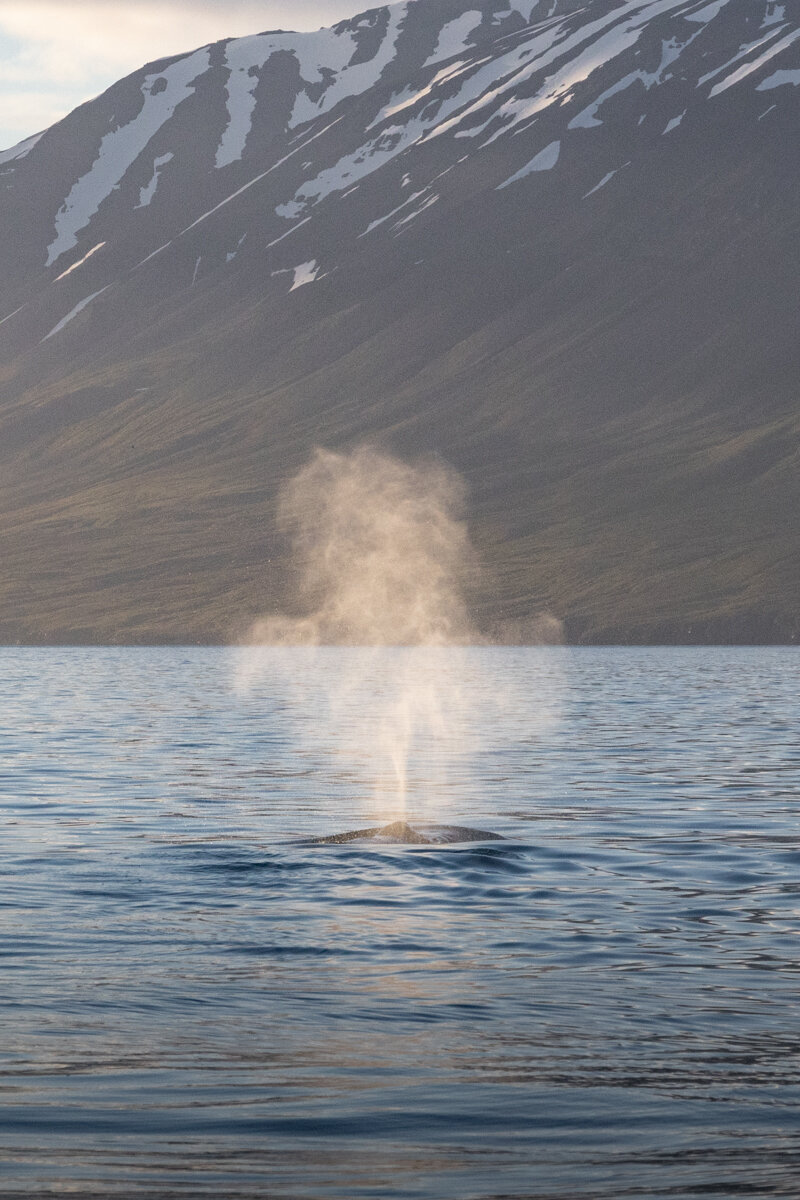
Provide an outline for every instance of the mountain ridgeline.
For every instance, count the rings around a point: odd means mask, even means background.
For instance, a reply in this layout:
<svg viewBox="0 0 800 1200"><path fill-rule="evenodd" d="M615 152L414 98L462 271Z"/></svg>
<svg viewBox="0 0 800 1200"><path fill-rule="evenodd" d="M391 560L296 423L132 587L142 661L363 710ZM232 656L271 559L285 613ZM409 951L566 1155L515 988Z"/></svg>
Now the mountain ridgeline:
<svg viewBox="0 0 800 1200"><path fill-rule="evenodd" d="M793 641L800 632L800 574L797 555L800 212L800 4L795 0L511 0L409 0L313 33L268 32L221 42L146 66L0 159L0 641L224 641L291 596L293 565L274 520L279 489L318 446L342 450L368 439L406 458L437 454L467 478L469 524L484 567L470 592L478 626L524 641L543 627L537 614L553 613L571 641Z"/></svg>

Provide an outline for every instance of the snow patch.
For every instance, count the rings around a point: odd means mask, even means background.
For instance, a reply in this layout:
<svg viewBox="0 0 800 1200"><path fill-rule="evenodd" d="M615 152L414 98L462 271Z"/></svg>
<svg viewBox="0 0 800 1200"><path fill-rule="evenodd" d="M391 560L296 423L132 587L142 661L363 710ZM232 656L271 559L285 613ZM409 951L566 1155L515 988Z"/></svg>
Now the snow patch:
<svg viewBox="0 0 800 1200"><path fill-rule="evenodd" d="M504 120L504 127L491 140L508 132L523 122L528 122L543 110L570 99L574 88L637 43L643 29L655 17L683 6L686 0L651 0L650 4L638 0L626 0L622 8L615 9L558 41L563 23L556 24L531 42L512 53L522 60L534 55L534 60L510 75L497 87L498 59L493 68L495 86L451 120L439 125L431 136L438 136L494 104L503 94L577 49L577 54L544 79L536 94L531 97L509 100L485 119L483 129L494 119ZM630 10L634 13L625 20L620 20L621 15Z"/></svg>
<svg viewBox="0 0 800 1200"><path fill-rule="evenodd" d="M153 164L153 174L151 179L147 185L140 189L139 203L134 207L139 208L144 207L149 205L155 194L157 187L161 170L164 166L174 158L174 154L170 152L166 154L155 158Z"/></svg>
<svg viewBox="0 0 800 1200"><path fill-rule="evenodd" d="M304 89L298 96L288 125L294 127L325 113L345 98L363 93L375 84L395 57L397 40L406 16L408 5L407 1L388 7L389 20L386 33L376 55L370 61L349 65L358 47L352 34L337 33L335 28L302 35L291 35L296 43L293 49L300 65L301 78L307 86L311 84L328 83L320 98L314 102ZM332 72L336 78L330 83Z"/></svg>
<svg viewBox="0 0 800 1200"><path fill-rule="evenodd" d="M764 91L788 84L796 86L800 83L800 70L794 69L782 69L775 72L757 85L755 91Z"/></svg>
<svg viewBox="0 0 800 1200"><path fill-rule="evenodd" d="M753 51L773 40L782 30L778 29L765 34L755 41L742 45L734 56L718 67L701 76L696 83L698 87L722 74L730 67L744 58Z"/></svg>
<svg viewBox="0 0 800 1200"><path fill-rule="evenodd" d="M722 8L726 6L727 0L711 0L713 1L695 12L683 14L686 21L703 24L707 24L716 17Z"/></svg>
<svg viewBox="0 0 800 1200"><path fill-rule="evenodd" d="M20 142L9 149L0 152L0 165L8 162L19 161L28 155L43 135L43 133L39 133Z"/></svg>
<svg viewBox="0 0 800 1200"><path fill-rule="evenodd" d="M591 104L574 117L569 123L568 128L591 128L601 125L602 121L596 116L599 109L613 96L625 90L637 82L641 82L648 92L653 86L662 83L669 68L679 57L682 52L695 40L699 33L695 33L682 44L675 38L662 42L661 60L657 68L651 72L640 70L633 71L609 87Z"/></svg>
<svg viewBox="0 0 800 1200"><path fill-rule="evenodd" d="M306 217L287 231L268 243L266 248L268 249L273 247L296 232L301 227L311 220L311 217Z"/></svg>
<svg viewBox="0 0 800 1200"><path fill-rule="evenodd" d="M556 140L548 145L541 151L526 165L500 185L495 190L501 190L533 173L552 169L557 163L560 153L561 140Z"/></svg>
<svg viewBox="0 0 800 1200"><path fill-rule="evenodd" d="M359 239L364 237L375 229L379 227L403 210L407 206L424 195L424 191L412 193L405 201L385 215L377 219L372 221L362 233L358 235Z"/></svg>
<svg viewBox="0 0 800 1200"><path fill-rule="evenodd" d="M708 98L712 98L733 86L757 71L775 56L785 49L800 37L800 29L795 29L778 41L752 62L743 64L736 70L724 78L712 88Z"/></svg>
<svg viewBox="0 0 800 1200"><path fill-rule="evenodd" d="M525 83L537 70L544 69L562 53L570 50L570 37L558 44L558 37L562 27L558 23L497 59L488 61L488 65L471 76L456 97L442 106L436 126L429 134L431 138L443 135L477 115L481 114L517 85ZM479 134L497 114L491 114L471 135ZM584 39L576 37L575 45Z"/></svg>
<svg viewBox="0 0 800 1200"><path fill-rule="evenodd" d="M102 203L119 184L128 170L162 126L172 115L179 104L194 93L193 82L209 68L209 49L205 47L161 71L146 76L141 87L145 103L138 116L128 124L105 135L101 142L98 156L90 170L74 184L55 219L55 238L48 248L47 266L51 265L64 253L77 244L77 233L88 225ZM155 91L155 83L166 80L164 90Z"/></svg>
<svg viewBox="0 0 800 1200"><path fill-rule="evenodd" d="M466 70L473 68L475 64L466 65L459 60L437 73L434 77L425 87L418 89L408 89L403 93L393 97L391 102L381 110L368 129L375 128L386 120L393 118L399 113L415 105L434 91L438 85L450 79L455 78Z"/></svg>
<svg viewBox="0 0 800 1200"><path fill-rule="evenodd" d="M246 232L238 239L236 248L234 251L226 253L226 264L228 264L237 257L238 253L247 237L247 233Z"/></svg>
<svg viewBox="0 0 800 1200"><path fill-rule="evenodd" d="M112 285L106 285L106 286L80 301L40 342L44 342L58 333L95 299Z"/></svg>
<svg viewBox="0 0 800 1200"><path fill-rule="evenodd" d="M403 126L391 126L351 154L341 159L332 167L322 171L313 179L302 184L293 199L276 207L276 214L286 219L294 219L303 213L307 207L317 203L332 193L348 188L392 159L407 145L418 139L427 126L418 119L414 119Z"/></svg>
<svg viewBox="0 0 800 1200"><path fill-rule="evenodd" d="M277 216L283 219L290 220L295 220L305 211L305 203L299 199L295 199L276 206L274 211ZM309 196L309 200L313 203L318 197Z"/></svg>
<svg viewBox="0 0 800 1200"><path fill-rule="evenodd" d="M294 280L290 292L315 281L318 277L319 271L319 267L316 260L310 260L310 261L300 264L294 268Z"/></svg>
<svg viewBox="0 0 800 1200"><path fill-rule="evenodd" d="M450 58L463 52L468 48L470 35L480 26L482 19L482 14L480 10L472 10L445 24L441 29L436 47L422 67L426 67Z"/></svg>
<svg viewBox="0 0 800 1200"><path fill-rule="evenodd" d="M643 72L637 70L627 75L608 88L594 101L571 120L568 125L569 129L598 127L603 124L602 120L596 116L597 112L611 97L624 91L638 81L643 82Z"/></svg>
<svg viewBox="0 0 800 1200"><path fill-rule="evenodd" d="M4 324L15 316L25 308L27 307L27 302L0 320L0 326Z"/></svg>
<svg viewBox="0 0 800 1200"><path fill-rule="evenodd" d="M405 18L407 5L403 3L389 8L389 25L378 52L371 60L350 65L358 50L357 29L345 27L326 28L312 33L268 33L232 40L225 49L228 78L226 84L228 122L216 151L215 166L220 168L241 159L252 124L256 102L255 93L259 80L259 73L275 53L282 52L292 54L298 63L301 84L288 124L290 130L328 111L343 99L364 92L374 85L394 57L397 38ZM317 89L322 84L324 91L313 101L308 93L309 89Z"/></svg>
<svg viewBox="0 0 800 1200"><path fill-rule="evenodd" d="M582 199L586 199L606 185L616 174L617 170L615 169L605 174L599 182L586 193L583 195Z"/></svg>
<svg viewBox="0 0 800 1200"><path fill-rule="evenodd" d="M381 167L418 141L437 136L458 123L473 110L486 103L486 87L497 87L497 75L506 75L505 88L512 86L522 73L527 77L536 67L527 61L532 53L543 54L550 51L562 25L558 24L497 59L483 59L466 67L456 63L447 69L447 82L463 75L464 79L458 91L453 95L439 99L433 113L428 105L424 114L408 118L403 125L394 124L378 133L374 138L300 186L294 197L276 208L277 215L292 220L334 192L348 188ZM417 92L411 99L406 92L402 97L396 97L374 122L372 128L421 98ZM454 113L460 114L449 120Z"/></svg>
<svg viewBox="0 0 800 1200"><path fill-rule="evenodd" d="M81 266L101 248L106 245L106 241L102 241L93 247L80 259L56 277L55 283L67 277Z"/></svg>
<svg viewBox="0 0 800 1200"><path fill-rule="evenodd" d="M172 239L170 241L164 244L149 254L142 260L134 266L133 271L137 270L152 259L159 255L173 244Z"/></svg>
<svg viewBox="0 0 800 1200"><path fill-rule="evenodd" d="M303 141L264 171L258 174L181 230L177 236L179 237L188 232L209 218L232 201L275 171L291 158L298 154L314 141L321 137L339 122L342 118L335 118L333 121Z"/></svg>
<svg viewBox="0 0 800 1200"><path fill-rule="evenodd" d="M774 0L768 0L764 19L762 22L762 29L774 24L779 23L784 20L785 10L785 5L775 4Z"/></svg>
<svg viewBox="0 0 800 1200"><path fill-rule="evenodd" d="M670 132L680 124L685 115L686 109L679 115L671 119L670 120L664 130L662 136Z"/></svg>
<svg viewBox="0 0 800 1200"><path fill-rule="evenodd" d="M522 16L526 23L530 22L533 12L538 6L539 0L529 0L528 4L523 4L517 3L512 11L516 11ZM557 0L554 1L547 16L552 16L557 6Z"/></svg>
<svg viewBox="0 0 800 1200"><path fill-rule="evenodd" d="M424 201L418 208L396 222L391 227L392 232L396 235L403 232L418 216L438 202L439 198L438 194L433 194Z"/></svg>
<svg viewBox="0 0 800 1200"><path fill-rule="evenodd" d="M216 152L215 167L220 168L241 158L252 123L252 117L256 102L254 93L259 81L257 71L263 67L276 50L276 40L262 34L233 40L227 44L225 65L229 72L226 87L228 122Z"/></svg>

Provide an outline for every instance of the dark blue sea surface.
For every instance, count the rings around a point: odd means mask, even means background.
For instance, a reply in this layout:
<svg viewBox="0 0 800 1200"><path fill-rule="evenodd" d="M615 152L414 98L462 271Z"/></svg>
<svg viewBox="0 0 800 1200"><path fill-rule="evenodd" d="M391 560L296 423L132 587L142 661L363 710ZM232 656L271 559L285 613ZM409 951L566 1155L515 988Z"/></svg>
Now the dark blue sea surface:
<svg viewBox="0 0 800 1200"><path fill-rule="evenodd" d="M800 1196L800 651L793 649L487 649L435 651L152 649L8 649L1 650L0 1195L50 1196L494 1199ZM449 846L309 845L301 839L405 817L478 826L508 839Z"/></svg>

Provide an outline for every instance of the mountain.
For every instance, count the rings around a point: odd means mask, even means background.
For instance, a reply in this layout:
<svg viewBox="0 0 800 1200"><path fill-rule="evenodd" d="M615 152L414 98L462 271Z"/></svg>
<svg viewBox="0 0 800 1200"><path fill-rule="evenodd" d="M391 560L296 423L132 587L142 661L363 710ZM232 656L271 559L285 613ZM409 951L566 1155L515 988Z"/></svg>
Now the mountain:
<svg viewBox="0 0 800 1200"><path fill-rule="evenodd" d="M800 7L795 0L524 0L416 0L370 11L317 33L270 32L221 42L145 66L43 133L0 156L0 640L109 641L219 639L282 602L292 568L275 526L275 494L316 445L345 447L371 436L402 455L437 452L467 477L471 528L488 569L474 606L485 626L554 612L573 641L792 641L800 630L797 542L800 341L797 331L800 74Z"/></svg>

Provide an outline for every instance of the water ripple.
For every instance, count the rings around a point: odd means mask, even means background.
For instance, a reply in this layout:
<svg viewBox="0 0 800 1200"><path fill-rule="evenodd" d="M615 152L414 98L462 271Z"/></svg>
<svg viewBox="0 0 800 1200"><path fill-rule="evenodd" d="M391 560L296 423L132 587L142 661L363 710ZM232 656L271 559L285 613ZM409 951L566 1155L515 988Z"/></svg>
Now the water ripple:
<svg viewBox="0 0 800 1200"><path fill-rule="evenodd" d="M3 1196L245 1197L437 1200L618 1200L622 1197L796 1196L800 1160L800 1036L797 1032L800 830L797 650L460 650L447 672L448 686L461 688L444 753L421 743L409 762L407 816L496 830L505 842L443 846L307 845L301 839L396 819L390 775L361 735L365 704L402 652L359 660L358 687L331 703L354 650L282 660L246 692L236 688L233 656L221 650L7 650L0 651L4 691L0 784L4 825L0 911L0 1186Z"/></svg>

